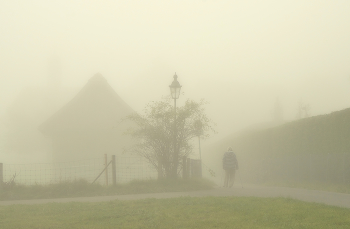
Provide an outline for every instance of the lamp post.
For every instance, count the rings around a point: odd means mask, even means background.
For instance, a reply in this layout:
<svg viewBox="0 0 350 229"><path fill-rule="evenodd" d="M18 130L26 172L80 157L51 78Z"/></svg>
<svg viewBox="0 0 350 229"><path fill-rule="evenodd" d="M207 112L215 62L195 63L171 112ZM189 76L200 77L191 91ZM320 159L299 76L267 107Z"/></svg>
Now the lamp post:
<svg viewBox="0 0 350 229"><path fill-rule="evenodd" d="M176 99L178 99L180 95L180 91L182 86L181 86L177 80L178 77L175 72L175 74L173 77L174 79L171 85L169 86L172 99L174 99L174 157L172 158L173 160L174 166L175 168L175 158L177 161L176 154L177 153L176 142L177 131L176 124ZM174 170L176 169L174 168L173 168Z"/></svg>
<svg viewBox="0 0 350 229"><path fill-rule="evenodd" d="M199 176L202 177L202 160L201 155L200 138L201 134L202 136L203 131L202 126L202 122L200 120L196 120L194 123L194 127L197 135L198 137L199 149L200 165L199 172Z"/></svg>

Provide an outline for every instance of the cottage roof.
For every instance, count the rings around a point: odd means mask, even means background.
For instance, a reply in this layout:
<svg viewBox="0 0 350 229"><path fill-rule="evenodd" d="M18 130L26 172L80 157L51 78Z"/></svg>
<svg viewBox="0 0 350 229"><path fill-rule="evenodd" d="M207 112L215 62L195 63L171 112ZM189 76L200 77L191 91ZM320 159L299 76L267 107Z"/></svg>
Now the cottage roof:
<svg viewBox="0 0 350 229"><path fill-rule="evenodd" d="M119 126L123 118L134 112L118 95L108 83L106 79L99 73L92 77L76 96L40 126L38 130L47 135L53 135L57 133L64 133L78 131L109 130L111 130Z"/></svg>

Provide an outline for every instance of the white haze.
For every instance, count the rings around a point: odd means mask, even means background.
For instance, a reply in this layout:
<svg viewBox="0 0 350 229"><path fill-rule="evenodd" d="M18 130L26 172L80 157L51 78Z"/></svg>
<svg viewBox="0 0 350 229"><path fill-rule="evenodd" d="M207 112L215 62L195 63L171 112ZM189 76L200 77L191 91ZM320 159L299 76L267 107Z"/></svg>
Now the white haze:
<svg viewBox="0 0 350 229"><path fill-rule="evenodd" d="M121 97L136 111L140 111L148 102L169 94L169 86L176 71L183 93L179 100L180 105L187 99L205 99L210 103L207 107L208 114L217 124L216 129L218 133L213 139L219 139L231 133L257 124L272 121L271 113L277 97L281 103L286 121L295 119L299 100L311 105L310 115L319 115L350 107L350 1L295 0L291 1L223 1L172 0L162 1L37 1L0 1L0 116L1 118L23 87L46 86L48 75L48 61L53 57L57 57L62 63L62 86L66 87L81 88L95 73L100 72Z"/></svg>

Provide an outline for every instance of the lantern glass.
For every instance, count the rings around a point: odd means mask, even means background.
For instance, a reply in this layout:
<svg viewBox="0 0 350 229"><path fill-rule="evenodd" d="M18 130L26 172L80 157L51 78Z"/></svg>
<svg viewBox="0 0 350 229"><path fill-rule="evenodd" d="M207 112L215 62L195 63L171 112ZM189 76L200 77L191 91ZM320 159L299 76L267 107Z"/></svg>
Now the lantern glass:
<svg viewBox="0 0 350 229"><path fill-rule="evenodd" d="M172 83L169 87L170 89L171 97L174 99L178 99L180 95L181 87L182 87L177 80L177 76L175 73L174 78L174 79Z"/></svg>

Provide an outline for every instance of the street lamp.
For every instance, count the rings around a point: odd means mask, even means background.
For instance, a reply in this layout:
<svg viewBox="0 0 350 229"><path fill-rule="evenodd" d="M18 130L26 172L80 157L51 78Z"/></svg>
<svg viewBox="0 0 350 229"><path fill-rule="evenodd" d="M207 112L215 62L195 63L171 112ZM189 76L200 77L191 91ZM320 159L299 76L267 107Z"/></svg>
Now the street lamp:
<svg viewBox="0 0 350 229"><path fill-rule="evenodd" d="M175 72L175 74L173 77L174 79L171 85L169 86L172 99L174 99L174 152L173 163L175 163L174 166L176 165L175 160L177 151L176 146L176 138L177 134L176 123L176 99L178 99L180 95L180 91L182 86L181 86L177 80L178 77ZM174 170L176 169L174 168L173 168Z"/></svg>
<svg viewBox="0 0 350 229"><path fill-rule="evenodd" d="M175 72L175 75L173 77L174 79L171 85L169 86L171 94L171 96L174 100L176 105L176 99L178 99L180 94L181 87L182 87L177 80L178 77Z"/></svg>

